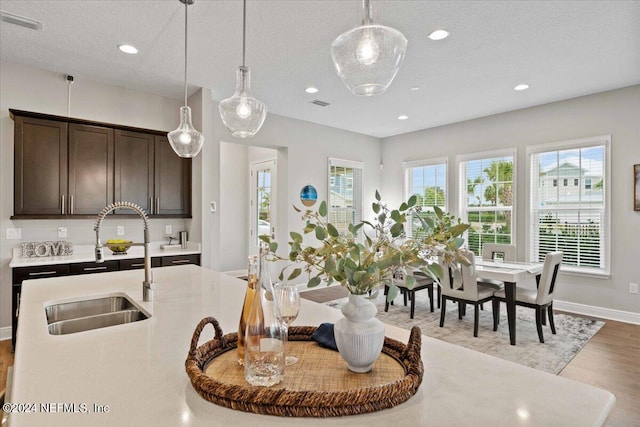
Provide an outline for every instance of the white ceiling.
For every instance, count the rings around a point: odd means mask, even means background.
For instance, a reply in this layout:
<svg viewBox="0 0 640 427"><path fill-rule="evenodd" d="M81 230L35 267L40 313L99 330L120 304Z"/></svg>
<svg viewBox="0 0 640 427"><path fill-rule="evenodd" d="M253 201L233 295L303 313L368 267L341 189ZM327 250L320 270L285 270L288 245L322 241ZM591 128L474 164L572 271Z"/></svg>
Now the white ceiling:
<svg viewBox="0 0 640 427"><path fill-rule="evenodd" d="M640 83L640 1L447 1L371 0L375 22L401 30L409 41L405 61L390 88L384 94L373 97L353 97L333 70L328 48L335 37L363 20L360 0L249 0L247 8L247 65L251 68L253 94L268 105L269 112L377 137L384 137ZM43 31L35 31L1 22L0 59L72 75L77 79L94 80L179 99L183 98L184 6L177 0L46 1L0 0L0 9L44 22ZM199 87L211 88L215 100L227 99L234 91L236 69L242 62L242 0L197 0L189 9L189 92ZM450 31L452 36L438 43L427 39L426 34L441 27ZM124 43L135 44L140 53L133 56L120 53L115 46ZM512 88L523 81L532 87L519 93ZM303 89L311 84L320 90L316 95L306 94ZM331 103L328 107L318 107L309 102L317 99ZM410 117L403 122L396 118L403 113ZM420 86L421 91L410 91L411 86Z"/></svg>

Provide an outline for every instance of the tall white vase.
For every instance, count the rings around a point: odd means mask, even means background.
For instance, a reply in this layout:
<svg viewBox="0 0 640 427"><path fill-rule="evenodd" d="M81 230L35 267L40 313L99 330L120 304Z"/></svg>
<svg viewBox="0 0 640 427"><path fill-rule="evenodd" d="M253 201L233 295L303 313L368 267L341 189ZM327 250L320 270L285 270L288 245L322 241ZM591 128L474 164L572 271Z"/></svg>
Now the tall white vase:
<svg viewBox="0 0 640 427"><path fill-rule="evenodd" d="M385 327L375 316L377 312L377 307L362 295L349 294L349 300L341 309L344 316L335 323L334 332L336 344L341 355L348 365L348 369L354 372L361 373L370 371L381 352L384 342Z"/></svg>

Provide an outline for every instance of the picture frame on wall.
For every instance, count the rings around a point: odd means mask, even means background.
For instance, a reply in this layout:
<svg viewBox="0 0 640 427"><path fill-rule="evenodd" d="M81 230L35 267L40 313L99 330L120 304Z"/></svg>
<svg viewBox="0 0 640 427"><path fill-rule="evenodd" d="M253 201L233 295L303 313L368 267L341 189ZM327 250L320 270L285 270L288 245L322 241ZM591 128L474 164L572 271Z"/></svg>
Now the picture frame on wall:
<svg viewBox="0 0 640 427"><path fill-rule="evenodd" d="M634 164L634 210L636 211L640 211L640 164L636 164L635 166Z"/></svg>

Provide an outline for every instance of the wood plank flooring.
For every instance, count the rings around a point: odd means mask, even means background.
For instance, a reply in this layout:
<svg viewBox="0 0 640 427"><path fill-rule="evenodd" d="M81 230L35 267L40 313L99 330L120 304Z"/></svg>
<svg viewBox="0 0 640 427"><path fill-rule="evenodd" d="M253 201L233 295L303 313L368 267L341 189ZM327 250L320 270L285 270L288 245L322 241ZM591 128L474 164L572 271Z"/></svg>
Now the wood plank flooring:
<svg viewBox="0 0 640 427"><path fill-rule="evenodd" d="M614 427L623 427L640 426L640 366L640 325L633 325L609 320L605 320L606 324L587 344L565 368L559 375L571 379L611 391L616 397L616 404L607 421L607 426ZM347 296L346 290L338 286L300 293L303 298L322 303ZM11 351L11 340L0 341L0 393L4 389L6 382L6 373L7 367L13 365L13 355Z"/></svg>

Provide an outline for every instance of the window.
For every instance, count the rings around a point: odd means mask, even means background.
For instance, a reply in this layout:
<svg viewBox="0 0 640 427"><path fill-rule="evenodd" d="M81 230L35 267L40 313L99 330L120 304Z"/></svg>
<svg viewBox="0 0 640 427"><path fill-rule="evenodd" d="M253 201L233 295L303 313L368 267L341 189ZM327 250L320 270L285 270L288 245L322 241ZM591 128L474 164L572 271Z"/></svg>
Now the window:
<svg viewBox="0 0 640 427"><path fill-rule="evenodd" d="M563 263L563 270L600 275L609 275L609 235L610 197L608 193L610 136L601 136L528 148L530 179L531 210L529 216L529 232L532 237L529 247L529 255L532 260L542 261L546 253L559 250L564 252ZM584 183L584 189L580 185L562 190L543 186L542 182L561 177Z"/></svg>
<svg viewBox="0 0 640 427"><path fill-rule="evenodd" d="M579 180L580 179L576 178L574 180L574 186L579 186Z"/></svg>
<svg viewBox="0 0 640 427"><path fill-rule="evenodd" d="M558 181L557 179L553 179L553 187L557 187Z"/></svg>
<svg viewBox="0 0 640 427"><path fill-rule="evenodd" d="M563 181L563 186L567 187L566 186L568 185L568 181L569 180L565 179Z"/></svg>
<svg viewBox="0 0 640 427"><path fill-rule="evenodd" d="M422 215L429 215L433 213L433 206L437 206L443 210L447 211L447 166L446 159L436 159L423 161L407 162L404 164L405 174L405 195L407 199L412 195L416 195L417 199L417 205L422 207ZM418 218L413 218L409 226L408 234L413 237L420 237L424 231Z"/></svg>
<svg viewBox="0 0 640 427"><path fill-rule="evenodd" d="M329 160L329 195L328 208L329 220L337 229L342 234L346 234L350 223L356 225L362 220L363 190L362 186L363 171L364 163L331 158Z"/></svg>
<svg viewBox="0 0 640 427"><path fill-rule="evenodd" d="M514 244L513 231L513 211L515 199L514 188L514 150L510 150L481 155L463 156L459 161L460 183L460 215L464 221L471 225L467 235L468 248L479 256L484 242Z"/></svg>

